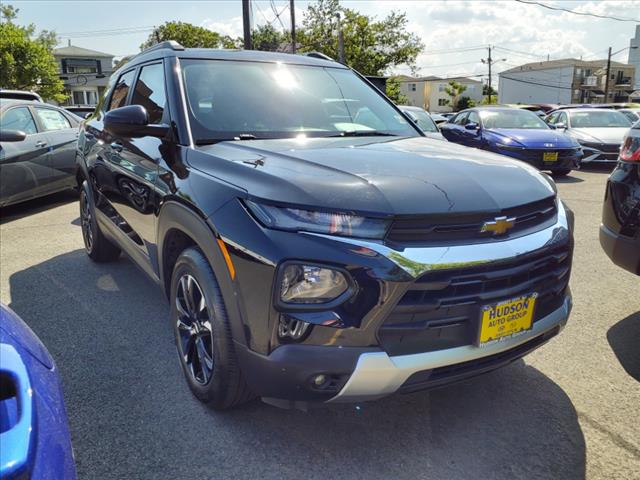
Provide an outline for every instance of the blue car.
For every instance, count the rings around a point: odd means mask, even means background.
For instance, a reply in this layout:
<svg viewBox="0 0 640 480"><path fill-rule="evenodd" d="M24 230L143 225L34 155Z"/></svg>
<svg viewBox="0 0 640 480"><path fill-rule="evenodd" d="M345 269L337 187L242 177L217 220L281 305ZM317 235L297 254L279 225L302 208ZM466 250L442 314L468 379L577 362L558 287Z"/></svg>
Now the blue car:
<svg viewBox="0 0 640 480"><path fill-rule="evenodd" d="M460 112L448 122L440 126L442 135L449 141L468 146L487 150L524 161L541 170L550 170L553 175L558 176L566 175L573 169L578 167L583 154L581 147L576 140L564 133L556 130L547 124L531 111L513 108L486 107L468 109Z"/></svg>
<svg viewBox="0 0 640 480"><path fill-rule="evenodd" d="M0 478L58 479L72 480L76 478L76 474L67 419L60 382L54 362L47 350L30 328L9 308L0 303Z"/></svg>

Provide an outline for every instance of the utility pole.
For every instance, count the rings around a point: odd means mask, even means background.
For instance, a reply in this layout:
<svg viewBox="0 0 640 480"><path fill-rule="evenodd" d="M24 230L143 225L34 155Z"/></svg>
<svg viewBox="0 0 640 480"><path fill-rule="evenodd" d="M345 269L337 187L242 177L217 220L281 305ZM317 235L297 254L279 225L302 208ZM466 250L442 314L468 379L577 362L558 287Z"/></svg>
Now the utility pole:
<svg viewBox="0 0 640 480"><path fill-rule="evenodd" d="M492 101L492 63L491 50L491 46L489 46L488 49L488 57L487 61L488 65L488 73L489 101L489 105L491 105Z"/></svg>
<svg viewBox="0 0 640 480"><path fill-rule="evenodd" d="M244 50L252 50L251 39L251 30L250 13L251 9L250 4L250 0L242 0L242 9L243 23L244 45Z"/></svg>
<svg viewBox="0 0 640 480"><path fill-rule="evenodd" d="M605 84L604 95L605 93L604 99L604 103L608 103L609 91L610 73L611 61L612 53L612 49L613 48L609 47L608 52L607 64L606 69L606 75Z"/></svg>
<svg viewBox="0 0 640 480"><path fill-rule="evenodd" d="M290 5L289 10L290 8L291 28L292 53L295 54L296 52L296 40L295 19L295 15L294 0L290 0Z"/></svg>
<svg viewBox="0 0 640 480"><path fill-rule="evenodd" d="M341 63L346 65L345 53L344 46L344 39L341 26L341 21L340 12L336 16L337 20L338 36L338 61Z"/></svg>

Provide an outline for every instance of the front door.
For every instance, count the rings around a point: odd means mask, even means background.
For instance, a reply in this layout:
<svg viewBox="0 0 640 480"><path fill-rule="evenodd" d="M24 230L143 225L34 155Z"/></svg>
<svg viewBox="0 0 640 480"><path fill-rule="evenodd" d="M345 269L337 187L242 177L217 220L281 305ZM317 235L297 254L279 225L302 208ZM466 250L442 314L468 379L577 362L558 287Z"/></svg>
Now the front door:
<svg viewBox="0 0 640 480"><path fill-rule="evenodd" d="M49 162L49 151L48 140L44 132L39 132L35 120L27 106L17 106L5 110L0 120L0 127L5 130L18 130L27 133L26 139L20 142L3 142L0 146L0 205L5 205L30 199L49 193L52 189L52 174Z"/></svg>

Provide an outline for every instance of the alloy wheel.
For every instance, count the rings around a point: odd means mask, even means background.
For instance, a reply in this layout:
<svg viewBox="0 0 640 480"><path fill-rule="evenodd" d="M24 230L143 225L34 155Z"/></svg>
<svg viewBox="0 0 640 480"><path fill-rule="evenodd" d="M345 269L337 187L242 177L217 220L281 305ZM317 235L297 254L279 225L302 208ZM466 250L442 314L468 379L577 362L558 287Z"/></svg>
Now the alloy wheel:
<svg viewBox="0 0 640 480"><path fill-rule="evenodd" d="M195 278L189 274L183 274L179 279L175 298L177 313L176 325L179 351L181 358L187 367L193 379L198 383L204 385L210 381L214 369L213 336L210 312L201 288Z"/></svg>
<svg viewBox="0 0 640 480"><path fill-rule="evenodd" d="M90 252L93 246L93 231L92 226L93 218L88 196L84 191L81 196L80 204L81 216L81 226L86 249Z"/></svg>

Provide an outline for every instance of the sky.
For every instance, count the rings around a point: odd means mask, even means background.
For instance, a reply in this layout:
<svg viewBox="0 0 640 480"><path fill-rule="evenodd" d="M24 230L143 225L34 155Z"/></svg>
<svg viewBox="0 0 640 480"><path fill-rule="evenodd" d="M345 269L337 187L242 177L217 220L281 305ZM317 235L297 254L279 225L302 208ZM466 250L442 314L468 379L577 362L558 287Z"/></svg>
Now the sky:
<svg viewBox="0 0 640 480"><path fill-rule="evenodd" d="M480 61L487 56L486 46L493 45L494 73L530 62L571 57L592 60L606 58L609 46L615 52L628 46L638 23L596 18L549 10L539 6L510 0L483 1L479 0L442 1L416 0L342 0L341 5L381 19L394 10L406 13L409 21L408 29L420 37L426 48L417 60L418 74L445 77L464 75L487 75L487 66ZM16 23L34 23L38 29L56 30L62 47L70 41L73 45L109 53L119 57L137 52L153 27L171 20L187 22L233 36L242 36L241 0L192 1L7 1L20 10ZM640 0L562 1L538 0L545 4L593 14L640 19ZM253 0L253 24L271 23L278 28L290 29L289 0ZM295 0L296 24L300 26L309 1ZM627 62L629 49L613 56L616 61ZM407 67L398 67L391 73L410 73Z"/></svg>

